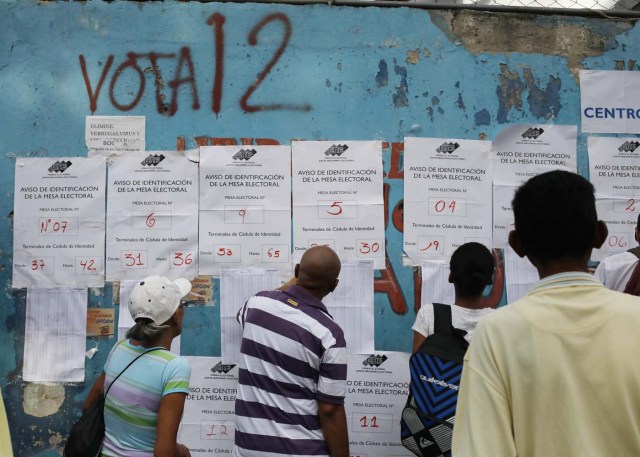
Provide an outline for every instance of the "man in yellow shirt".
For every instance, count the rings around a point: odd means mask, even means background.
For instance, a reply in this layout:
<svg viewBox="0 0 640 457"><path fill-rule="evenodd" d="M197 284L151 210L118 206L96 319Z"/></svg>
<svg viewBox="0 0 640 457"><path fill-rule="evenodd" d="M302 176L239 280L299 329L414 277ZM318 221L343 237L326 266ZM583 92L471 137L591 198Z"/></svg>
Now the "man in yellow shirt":
<svg viewBox="0 0 640 457"><path fill-rule="evenodd" d="M8 424L7 417L4 405L1 390L0 393L0 457L13 457L12 447Z"/></svg>
<svg viewBox="0 0 640 457"><path fill-rule="evenodd" d="M640 298L609 290L589 274L587 266L591 250L602 245L607 235L606 224L597 220L593 186L585 179L573 173L554 171L534 177L517 190L512 203L516 228L509 236L510 245L520 257L527 256L539 272L540 280L527 296L489 315L479 324L466 356L459 394L453 440L453 457L577 457L640 456L640 366L637 362L637 352L640 345Z"/></svg>

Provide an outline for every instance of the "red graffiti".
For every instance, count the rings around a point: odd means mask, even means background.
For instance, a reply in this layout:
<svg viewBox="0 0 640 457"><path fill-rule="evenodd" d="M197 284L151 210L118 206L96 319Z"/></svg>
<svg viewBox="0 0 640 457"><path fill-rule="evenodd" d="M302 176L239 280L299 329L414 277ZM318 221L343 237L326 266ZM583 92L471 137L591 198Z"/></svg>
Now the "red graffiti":
<svg viewBox="0 0 640 457"><path fill-rule="evenodd" d="M241 108L247 112L269 111L285 109L300 111L311 111L311 106L307 104L302 105L282 104L258 105L248 105L248 99L258 87L273 68L284 52L291 37L292 29L290 22L287 16L281 13L275 13L267 16L258 23L251 31L248 37L249 44L253 46L257 45L257 36L261 29L271 22L277 20L282 22L285 29L285 33L282 42L272 58L241 98L240 103Z"/></svg>
<svg viewBox="0 0 640 457"><path fill-rule="evenodd" d="M385 270L381 270L381 276L374 279L374 292L379 293L383 293L387 295L391 307L394 312L398 314L405 314L408 310L406 300L398 281L393 266L390 261L388 252L385 252ZM389 220L388 215L390 184L384 183L383 187L384 207L385 220L384 218L385 230L387 229ZM388 243L385 243L385 251L388 249ZM392 215L392 220L395 220L395 215Z"/></svg>
<svg viewBox="0 0 640 457"><path fill-rule="evenodd" d="M191 109L198 110L200 106L196 75L190 48L185 46L181 48L179 54L152 52L146 53L128 52L125 59L115 70L111 76L109 87L109 100L115 109L125 112L130 111L137 107L145 92L146 80L145 73L150 69L153 73L157 113L173 117L178 111L179 90L183 86L187 86L192 97ZM288 110L297 111L309 111L313 108L308 104L275 103L263 105L249 105L248 100L265 79L285 52L292 34L292 27L289 19L284 13L274 13L266 16L252 28L247 38L250 45L255 47L258 43L257 37L260 31L272 22L277 21L284 25L284 33L282 42L270 60L255 80L246 90L240 99L239 104L244 111L250 113L262 111ZM215 29L213 34L215 69L211 94L211 109L217 116L222 110L225 53L224 16L218 13L213 13L206 22ZM100 93L114 62L114 55L109 55L94 90L89 74L85 57L81 54L79 60L89 99L89 108L92 113L97 112ZM175 61L173 79L165 84L162 68L171 64L159 61L168 59ZM118 90L120 78L125 75L129 77L128 82L134 86L132 90ZM163 92L168 87L171 91L170 102L165 102L166 96ZM121 99L125 93L132 93L132 98L125 100ZM146 59L149 63L149 68L145 67Z"/></svg>
<svg viewBox="0 0 640 457"><path fill-rule="evenodd" d="M404 314L408 311L407 303L394 271L394 269L386 253L385 264L385 269L381 271L381 276L374 279L374 291L377 293L383 293L387 295L392 309L396 314Z"/></svg>
<svg viewBox="0 0 640 457"><path fill-rule="evenodd" d="M139 66L137 62L138 55L134 53L128 53L128 59L117 68L111 80L109 91L110 101L114 107L122 111L129 111L135 107L141 99L145 86L145 79L143 70ZM118 79L124 72L129 67L136 71L139 77L140 83L137 94L136 95L131 103L127 105L120 104L115 98L114 89Z"/></svg>
<svg viewBox="0 0 640 457"><path fill-rule="evenodd" d="M215 26L214 34L215 52L215 67L214 82L212 92L212 110L216 115L220 114L222 94L222 88L224 73L224 35L223 26L226 20L224 16L218 13L215 13L209 17L207 24Z"/></svg>
<svg viewBox="0 0 640 457"><path fill-rule="evenodd" d="M498 249L493 249L492 253L494 258L495 266L494 279L493 286L489 295L483 298L482 303L486 307L496 308L499 303L504 291L504 263L501 256L501 251Z"/></svg>
<svg viewBox="0 0 640 457"><path fill-rule="evenodd" d="M195 72L190 50L188 47L183 47L181 50L177 65L177 69L175 78L169 82L169 87L173 88L172 95L172 99L168 114L172 116L177 112L177 103L178 89L182 84L190 85L193 96L192 109L197 111L200 107L196 83ZM182 70L185 64L187 66L188 76L182 77Z"/></svg>
<svg viewBox="0 0 640 457"><path fill-rule="evenodd" d="M113 63L114 58L111 54L107 60L106 64L103 69L95 92L92 89L91 83L87 72L85 59L83 55L80 55L79 58L81 68L85 82L90 103L90 110L93 114L97 109L97 99L101 90L103 84L106 78L106 76Z"/></svg>
<svg viewBox="0 0 640 457"><path fill-rule="evenodd" d="M404 170L400 168L400 161L404 151L404 142L395 142L391 144L390 169L391 170L384 176L388 179L404 179ZM387 149L388 147L388 142L382 145Z"/></svg>

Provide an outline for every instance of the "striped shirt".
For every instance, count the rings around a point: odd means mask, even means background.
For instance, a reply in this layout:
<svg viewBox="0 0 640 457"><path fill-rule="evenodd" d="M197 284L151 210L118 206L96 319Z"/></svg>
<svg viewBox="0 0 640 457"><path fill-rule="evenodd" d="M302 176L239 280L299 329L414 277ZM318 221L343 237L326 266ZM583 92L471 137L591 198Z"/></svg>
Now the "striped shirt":
<svg viewBox="0 0 640 457"><path fill-rule="evenodd" d="M105 437L103 441L102 456L113 457L152 457L156 438L157 416L162 396L173 393L188 393L191 370L187 360L161 348L141 357L120 376L109 391L105 403ZM105 392L116 376L136 357L149 349L132 345L128 341L124 341L111 352L105 365Z"/></svg>
<svg viewBox="0 0 640 457"><path fill-rule="evenodd" d="M262 292L251 298L240 311L239 316L243 329L236 410L235 453L236 457L271 457L277 455L306 456L329 456L318 418L318 401L335 404L343 404L346 391L346 346L343 332L328 313L321 301L300 286L292 286L286 291Z"/></svg>

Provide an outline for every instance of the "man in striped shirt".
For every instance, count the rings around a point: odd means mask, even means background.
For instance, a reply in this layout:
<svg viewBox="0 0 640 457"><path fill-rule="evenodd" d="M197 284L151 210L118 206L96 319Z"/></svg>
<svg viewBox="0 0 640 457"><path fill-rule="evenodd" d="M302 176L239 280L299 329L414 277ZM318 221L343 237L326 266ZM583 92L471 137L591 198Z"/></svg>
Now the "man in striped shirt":
<svg viewBox="0 0 640 457"><path fill-rule="evenodd" d="M296 283L285 290L262 292L249 299L237 315L243 328L236 412L235 451L236 457L314 456L349 457L348 438L344 405L346 386L346 346L343 332L330 315L321 300L337 286L341 264L337 254L327 247L320 246L307 249L295 269Z"/></svg>

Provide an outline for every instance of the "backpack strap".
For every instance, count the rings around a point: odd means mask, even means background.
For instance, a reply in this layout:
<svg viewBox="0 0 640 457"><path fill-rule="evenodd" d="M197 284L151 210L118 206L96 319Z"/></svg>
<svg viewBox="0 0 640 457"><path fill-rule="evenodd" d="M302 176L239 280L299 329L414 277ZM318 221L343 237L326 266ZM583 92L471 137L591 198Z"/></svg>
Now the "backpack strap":
<svg viewBox="0 0 640 457"><path fill-rule="evenodd" d="M434 333L440 333L450 328L453 328L452 321L452 314L450 306L439 303L433 303L434 319Z"/></svg>
<svg viewBox="0 0 640 457"><path fill-rule="evenodd" d="M434 317L434 334L437 334L445 332L453 332L457 334L461 337L464 337L468 332L464 330L453 327L451 306L438 303L433 303Z"/></svg>
<svg viewBox="0 0 640 457"><path fill-rule="evenodd" d="M626 252L628 252L633 254L640 259L640 245L630 249Z"/></svg>
<svg viewBox="0 0 640 457"><path fill-rule="evenodd" d="M161 348L155 348L147 350L139 355L126 366L114 379L110 384L105 393L104 392L104 397L106 397L109 391L117 379L135 362L140 358L146 354L155 351L163 349Z"/></svg>

